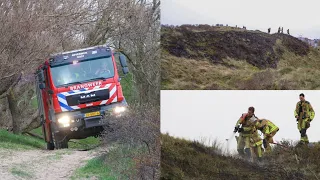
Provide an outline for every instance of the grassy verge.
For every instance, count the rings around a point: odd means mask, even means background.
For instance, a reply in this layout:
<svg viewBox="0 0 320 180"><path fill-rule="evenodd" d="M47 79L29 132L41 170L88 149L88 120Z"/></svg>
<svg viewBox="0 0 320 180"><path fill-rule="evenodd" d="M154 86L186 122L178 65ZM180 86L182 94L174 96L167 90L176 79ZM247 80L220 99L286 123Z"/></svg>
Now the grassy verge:
<svg viewBox="0 0 320 180"><path fill-rule="evenodd" d="M0 148L9 149L15 149L19 150L28 149L43 149L45 148L45 144L44 141L28 136L17 134L13 134L5 130L0 130Z"/></svg>
<svg viewBox="0 0 320 180"><path fill-rule="evenodd" d="M31 130L31 132L40 136L43 136L42 131L42 127L41 127Z"/></svg>
<svg viewBox="0 0 320 180"><path fill-rule="evenodd" d="M76 140L71 140L73 141L68 143L69 147L69 148L74 149L88 149L93 148L99 145L100 143L100 142L99 138L92 137L88 137L88 138Z"/></svg>
<svg viewBox="0 0 320 180"><path fill-rule="evenodd" d="M14 134L5 130L0 130L0 148L9 149L15 149L19 150L28 149L45 149L46 145L45 141L40 139L36 138L26 135L18 134ZM87 139L71 140L74 142L69 142L69 148L72 149L89 149L97 146L101 143L100 142L99 138L91 137L85 138ZM42 130L40 126L39 128L33 129L31 132L38 135L42 137Z"/></svg>
<svg viewBox="0 0 320 180"><path fill-rule="evenodd" d="M95 177L99 179L108 180L125 179L129 179L136 174L135 170L138 163L136 161L144 152L145 154L145 149L140 147L134 147L127 145L112 145L112 148L109 149L108 153L90 160L86 164L86 165L76 170L72 178L72 179L91 178Z"/></svg>
<svg viewBox="0 0 320 180"><path fill-rule="evenodd" d="M100 179L111 180L116 179L116 177L111 177L110 175L111 171L104 163L104 158L100 157L99 157L89 160L85 166L76 170L75 175L70 179L74 179L87 178L96 177Z"/></svg>

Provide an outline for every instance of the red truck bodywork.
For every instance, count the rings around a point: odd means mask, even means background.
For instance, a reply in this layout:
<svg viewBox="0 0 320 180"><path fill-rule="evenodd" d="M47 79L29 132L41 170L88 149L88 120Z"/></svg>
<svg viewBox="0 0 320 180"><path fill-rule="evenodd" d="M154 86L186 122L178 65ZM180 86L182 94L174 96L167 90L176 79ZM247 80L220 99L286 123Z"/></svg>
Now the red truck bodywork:
<svg viewBox="0 0 320 180"><path fill-rule="evenodd" d="M99 46L94 47L68 52L53 56L45 61L37 70L36 76L39 111L43 126L43 132L47 143L53 144L54 138L63 135L66 139L75 138L82 138L98 134L107 121L101 121L101 119L116 118L116 113L111 111L120 107L126 107L127 105L123 94L114 54L107 46ZM113 66L113 70L111 69L114 73L113 77L102 79L98 79L88 80L84 82L63 85L56 87L54 80L57 78L53 76L52 68L63 66L72 66L74 62L81 64L81 62L90 62L90 57L94 60L103 58L104 57L111 57ZM62 127L59 120L66 117L69 118L69 123L66 123L67 127ZM90 131L83 135L82 131ZM56 56L57 62L55 65L54 59ZM126 64L121 67L126 69ZM85 53L89 55L85 56L80 53L84 54ZM90 130L95 128L99 130ZM108 51L107 55L104 51ZM69 59L64 59L68 56ZM80 54L78 57L76 53ZM95 115L91 116L93 112Z"/></svg>

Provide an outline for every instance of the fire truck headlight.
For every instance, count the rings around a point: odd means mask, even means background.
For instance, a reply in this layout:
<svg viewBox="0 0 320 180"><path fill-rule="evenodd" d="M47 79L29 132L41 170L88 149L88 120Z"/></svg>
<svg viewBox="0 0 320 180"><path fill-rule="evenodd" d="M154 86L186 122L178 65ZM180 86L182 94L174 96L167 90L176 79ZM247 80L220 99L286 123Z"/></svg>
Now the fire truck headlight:
<svg viewBox="0 0 320 180"><path fill-rule="evenodd" d="M126 108L122 106L118 106L114 108L114 112L117 114L124 112L126 109Z"/></svg>
<svg viewBox="0 0 320 180"><path fill-rule="evenodd" d="M63 116L58 119L58 123L62 125L63 127L67 127L70 126L70 117L68 116Z"/></svg>

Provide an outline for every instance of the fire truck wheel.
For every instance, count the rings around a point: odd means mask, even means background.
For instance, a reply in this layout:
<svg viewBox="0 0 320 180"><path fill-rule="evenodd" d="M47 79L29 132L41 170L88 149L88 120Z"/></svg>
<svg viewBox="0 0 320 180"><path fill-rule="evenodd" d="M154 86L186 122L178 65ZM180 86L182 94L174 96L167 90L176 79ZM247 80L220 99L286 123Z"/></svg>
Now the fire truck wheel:
<svg viewBox="0 0 320 180"><path fill-rule="evenodd" d="M54 143L52 142L47 142L47 150L54 150ZM44 139L46 139L46 130L44 124L42 126L44 134ZM52 136L50 136L51 141L52 140Z"/></svg>
<svg viewBox="0 0 320 180"><path fill-rule="evenodd" d="M54 143L50 142L47 142L47 149L50 150L54 150Z"/></svg>
<svg viewBox="0 0 320 180"><path fill-rule="evenodd" d="M68 137L66 135L58 133L52 133L54 144L55 148L57 149L61 149L68 148Z"/></svg>

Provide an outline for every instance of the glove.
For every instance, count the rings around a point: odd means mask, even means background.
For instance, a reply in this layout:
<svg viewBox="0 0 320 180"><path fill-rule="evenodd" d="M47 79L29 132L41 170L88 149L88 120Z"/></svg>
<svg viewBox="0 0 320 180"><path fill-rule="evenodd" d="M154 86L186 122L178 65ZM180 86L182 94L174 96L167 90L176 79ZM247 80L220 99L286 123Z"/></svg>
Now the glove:
<svg viewBox="0 0 320 180"><path fill-rule="evenodd" d="M266 139L263 139L263 145L265 149L267 147L267 143Z"/></svg>
<svg viewBox="0 0 320 180"><path fill-rule="evenodd" d="M237 127L236 126L233 132L236 133L237 132L239 128Z"/></svg>
<svg viewBox="0 0 320 180"><path fill-rule="evenodd" d="M238 131L239 133L244 131L244 129L242 127L238 129Z"/></svg>

